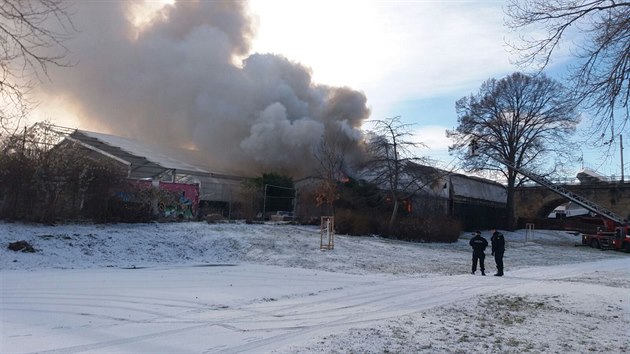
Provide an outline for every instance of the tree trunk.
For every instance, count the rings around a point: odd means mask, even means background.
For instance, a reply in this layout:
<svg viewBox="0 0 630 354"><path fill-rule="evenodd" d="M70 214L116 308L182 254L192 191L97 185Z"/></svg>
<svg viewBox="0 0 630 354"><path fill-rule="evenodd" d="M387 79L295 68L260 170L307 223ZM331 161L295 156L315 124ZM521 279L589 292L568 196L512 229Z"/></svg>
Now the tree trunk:
<svg viewBox="0 0 630 354"><path fill-rule="evenodd" d="M392 231L396 221L399 205L399 200L396 198L394 198L394 204L393 209L389 222L388 227L388 231L391 232Z"/></svg>
<svg viewBox="0 0 630 354"><path fill-rule="evenodd" d="M515 177L508 178L508 183L506 193L507 191L506 210L506 221L505 228L508 230L515 230L516 225L515 214L514 196L515 194Z"/></svg>

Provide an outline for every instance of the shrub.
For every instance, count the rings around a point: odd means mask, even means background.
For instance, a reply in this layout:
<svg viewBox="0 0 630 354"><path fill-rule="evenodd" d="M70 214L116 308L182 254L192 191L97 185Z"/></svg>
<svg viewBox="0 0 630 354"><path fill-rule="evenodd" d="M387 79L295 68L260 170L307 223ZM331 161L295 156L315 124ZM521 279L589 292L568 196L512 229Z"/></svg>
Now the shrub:
<svg viewBox="0 0 630 354"><path fill-rule="evenodd" d="M153 216L151 212L151 206L146 203L127 202L117 197L111 197L107 204L107 221L112 222L126 222L131 223L144 222L148 222L152 220Z"/></svg>
<svg viewBox="0 0 630 354"><path fill-rule="evenodd" d="M402 219L389 231L383 236L403 240L421 242L444 242L449 243L456 242L462 230L461 223L457 220L443 216L430 216L421 218L409 217Z"/></svg>
<svg viewBox="0 0 630 354"><path fill-rule="evenodd" d="M380 218L362 211L343 210L335 212L335 231L340 234L355 235L367 235L380 233L381 226L379 222Z"/></svg>
<svg viewBox="0 0 630 354"><path fill-rule="evenodd" d="M388 230L388 224L390 215L384 212L377 213L372 210L371 212L351 210L338 210L335 214L335 229L338 234L357 235L364 235L377 234L389 238L407 241L418 242L440 242L449 243L456 242L463 229L461 223L457 220L444 216L410 217L399 218L395 226L390 230Z"/></svg>
<svg viewBox="0 0 630 354"><path fill-rule="evenodd" d="M68 142L52 146L46 134L36 131L23 136L12 136L0 144L0 195L3 199L0 216L13 219L21 219L49 223L84 217L101 221L105 219L110 189L122 181L126 173L120 166L107 160L91 158L81 146Z"/></svg>

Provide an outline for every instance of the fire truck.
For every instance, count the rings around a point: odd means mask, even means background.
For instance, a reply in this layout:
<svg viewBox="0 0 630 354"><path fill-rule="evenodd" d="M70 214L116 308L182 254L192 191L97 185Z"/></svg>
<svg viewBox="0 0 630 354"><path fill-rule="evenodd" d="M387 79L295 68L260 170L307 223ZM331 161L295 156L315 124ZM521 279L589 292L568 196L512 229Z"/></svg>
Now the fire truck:
<svg viewBox="0 0 630 354"><path fill-rule="evenodd" d="M617 214L587 199L549 181L545 178L525 170L510 166L520 173L532 180L554 192L581 206L594 214L599 215L602 219L603 223L594 234L586 233L582 233L582 244L604 250L609 249L622 250L630 253L630 224L628 220Z"/></svg>
<svg viewBox="0 0 630 354"><path fill-rule="evenodd" d="M593 213L600 216L602 220L602 226L598 227L597 233L582 233L582 245L584 245L605 250L613 249L630 252L630 225L627 219L606 209L583 197L554 184L541 177L534 174L524 171L516 170L538 183L546 187L552 191L578 204Z"/></svg>
<svg viewBox="0 0 630 354"><path fill-rule="evenodd" d="M513 169L524 176L557 194L583 207L592 213L600 216L603 221L603 226L594 234L587 233L582 235L582 244L602 249L608 249L623 250L630 253L630 224L627 219L599 205L552 182L541 176L522 168L518 168L507 161L487 154L484 155ZM472 155L477 155L476 142L474 139L470 146Z"/></svg>
<svg viewBox="0 0 630 354"><path fill-rule="evenodd" d="M594 234L582 234L582 245L588 246L605 250L613 249L614 250L622 250L626 252L630 252L630 226L626 225L621 225L613 220L609 219L604 219L603 222L604 226L598 229L598 231Z"/></svg>

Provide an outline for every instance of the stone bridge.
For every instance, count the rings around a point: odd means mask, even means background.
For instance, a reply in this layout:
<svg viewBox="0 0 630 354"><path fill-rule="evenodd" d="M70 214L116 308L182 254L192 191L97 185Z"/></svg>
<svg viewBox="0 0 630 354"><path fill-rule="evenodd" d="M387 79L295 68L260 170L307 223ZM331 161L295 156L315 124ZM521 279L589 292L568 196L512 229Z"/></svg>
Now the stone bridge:
<svg viewBox="0 0 630 354"><path fill-rule="evenodd" d="M630 183L614 182L597 182L593 183L579 184L561 186L567 190L583 197L625 218L630 218ZM540 185L518 187L515 193L515 216L518 218L524 218L528 219L537 218L545 218L557 207L569 201L568 199Z"/></svg>

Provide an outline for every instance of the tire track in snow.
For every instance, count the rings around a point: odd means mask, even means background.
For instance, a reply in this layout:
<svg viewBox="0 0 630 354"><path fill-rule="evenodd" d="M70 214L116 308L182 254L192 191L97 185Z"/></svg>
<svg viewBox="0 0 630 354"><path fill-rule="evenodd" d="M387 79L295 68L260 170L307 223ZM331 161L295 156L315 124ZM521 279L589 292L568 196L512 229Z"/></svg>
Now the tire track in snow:
<svg viewBox="0 0 630 354"><path fill-rule="evenodd" d="M459 276L463 281L454 290L451 277L431 278L423 278L418 281L422 284L421 289L425 290L420 298L414 299L410 294L418 294L418 288L391 293L386 296L375 295L372 301L365 302L361 305L369 305L386 300L389 305L363 312L351 313L336 319L309 326L301 326L288 333L282 333L221 351L226 354L268 351L291 344L292 339L307 334L314 336L318 334L327 334L338 328L385 320L456 302L463 299L485 293L507 289L530 283L549 281L554 281L561 277L574 276L579 272L590 271L612 264L618 267L627 267L627 260L607 260L597 262L547 267L539 267L528 269L523 269L516 272L516 277L508 276L500 278L501 283L489 280L495 277L487 277L483 278L466 276ZM370 292L377 295L381 289L377 288ZM483 283L478 283L478 279L483 279ZM520 274L529 274L525 278ZM471 284L470 279L475 279Z"/></svg>
<svg viewBox="0 0 630 354"><path fill-rule="evenodd" d="M150 340L156 338L176 335L206 327L219 326L237 332L248 334L263 332L278 331L290 332L276 337L259 339L252 339L246 335L241 342L245 341L247 348L256 348L263 344L268 345L291 334L297 330L306 331L311 331L333 325L360 323L361 321L356 319L355 313L374 316L380 312L387 312L392 306L376 311L365 310L371 305L382 303L388 299L399 298L403 295L411 297L418 293L418 287L408 288L395 288L394 283L401 282L400 278L376 284L362 284L352 289L353 293L345 292L341 295L283 306L276 309L264 310L258 309L260 303L246 306L235 310L248 312L248 314L207 322L198 321L193 325L188 325L192 322L177 322L177 324L188 324L185 327L114 340L69 347L58 348L46 351L38 351L38 353L71 353L92 352L107 348ZM277 324L286 324L287 316L299 316L294 321L306 321L311 323L287 326ZM312 307L320 307L324 303L335 305L325 310L311 311ZM253 324L263 325L263 328L243 328L243 324ZM298 313L279 315L285 317L277 317L279 312L288 310ZM237 348L226 348L227 352L239 352L243 349ZM319 319L313 324L313 313L321 314ZM344 311L340 319L338 311ZM394 287L390 290L384 289L388 287ZM309 310L300 312L301 309Z"/></svg>
<svg viewBox="0 0 630 354"><path fill-rule="evenodd" d="M524 269L502 278L463 275L427 278L399 278L381 282L352 282L333 291L321 293L312 296L304 294L300 298L291 297L275 302L271 305L259 302L231 308L234 312L226 311L216 311L224 317L217 319L202 319L176 318L183 327L113 340L37 352L44 353L69 353L94 352L108 348L191 332L203 328L215 326L233 331L238 338L237 345L221 344L205 349L213 352L232 353L269 351L281 348L294 343L296 338L329 334L336 329L364 325L405 315L447 304L481 294L537 282L554 280L564 276L574 276L581 271L595 269L600 266L606 266L606 262L598 262L578 266L574 265ZM617 260L616 266L627 266L627 261L623 264ZM199 308L200 313L208 310ZM167 322L172 319L161 318ZM459 278L455 283L453 277Z"/></svg>
<svg viewBox="0 0 630 354"><path fill-rule="evenodd" d="M324 320L306 325L273 328L269 326L257 329L257 331L267 331L280 328L288 332L282 333L226 349L219 352L227 354L231 353L264 352L290 344L292 339L307 334L313 336L319 334L327 334L338 328L358 325L395 318L460 300L472 296L501 288L497 285L473 285L467 284L457 287L457 295L453 296L452 281L443 282L451 287L447 288L442 285L427 289L426 284L421 284L411 289L405 289L384 293L380 287L371 290L364 298L369 300L355 304L342 306L322 312ZM300 313L306 316L300 320L313 320L312 312ZM359 310L347 312L341 314L335 313L340 309L350 309L351 307ZM259 320L258 323L269 323L269 320ZM311 307L311 303L305 304L305 307ZM288 319L284 318L285 324Z"/></svg>

